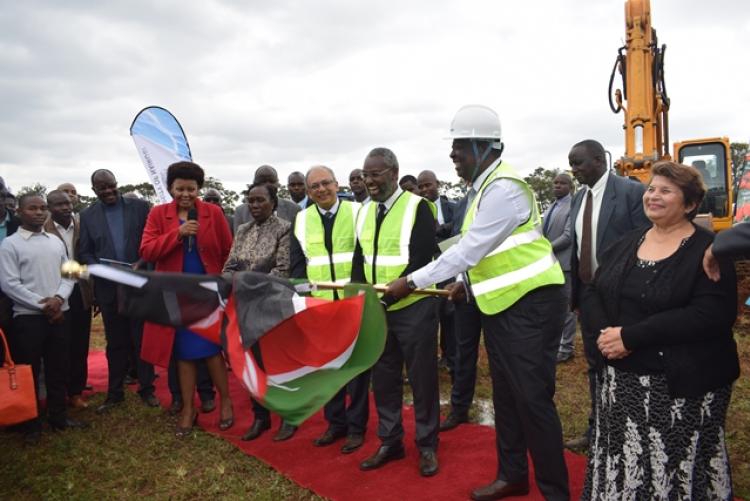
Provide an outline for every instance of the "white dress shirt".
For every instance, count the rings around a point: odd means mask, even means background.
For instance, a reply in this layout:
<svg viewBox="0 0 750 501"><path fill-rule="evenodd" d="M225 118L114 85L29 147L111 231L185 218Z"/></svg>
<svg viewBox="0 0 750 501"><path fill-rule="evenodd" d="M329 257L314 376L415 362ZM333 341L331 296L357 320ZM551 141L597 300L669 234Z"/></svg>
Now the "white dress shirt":
<svg viewBox="0 0 750 501"><path fill-rule="evenodd" d="M598 262L596 257L597 227L604 194L607 182L610 172L606 171L592 187L586 186L583 195L583 200L575 222L575 228L577 244L577 256L580 261L581 249L581 244L583 228L583 217L586 206L586 201L589 189L592 193L593 206L592 209L592 233L591 237L592 247L591 257L592 261L592 274L598 269Z"/></svg>
<svg viewBox="0 0 750 501"><path fill-rule="evenodd" d="M439 225L441 225L445 223L442 207L442 201L440 197L438 197L434 202L436 206L437 210L437 221Z"/></svg>
<svg viewBox="0 0 750 501"><path fill-rule="evenodd" d="M337 214L340 205L340 201L337 197L335 204L330 208L326 210L322 208L316 204L316 207L321 215L324 216L328 213L330 213L334 215Z"/></svg>
<svg viewBox="0 0 750 501"><path fill-rule="evenodd" d="M465 272L478 264L480 260L502 243L514 230L528 220L531 213L532 201L524 189L516 182L509 179L497 179L485 188L479 201L474 219L466 234L454 245L440 255L438 259L412 273L410 277L418 288L441 282ZM491 165L474 181L473 186L481 187L484 181L501 161L499 159Z"/></svg>
<svg viewBox="0 0 750 501"><path fill-rule="evenodd" d="M75 229L75 225L72 220L68 228L65 228L61 225L54 221L53 222L55 227L62 238L66 248L68 259L75 259L75 251L73 247L74 233Z"/></svg>

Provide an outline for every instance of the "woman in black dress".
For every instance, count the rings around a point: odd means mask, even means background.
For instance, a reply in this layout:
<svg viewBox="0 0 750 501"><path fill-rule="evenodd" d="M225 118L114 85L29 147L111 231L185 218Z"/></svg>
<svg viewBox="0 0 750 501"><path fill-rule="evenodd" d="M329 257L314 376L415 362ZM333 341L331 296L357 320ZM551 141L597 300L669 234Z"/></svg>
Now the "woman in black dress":
<svg viewBox="0 0 750 501"><path fill-rule="evenodd" d="M732 483L724 436L724 425L733 382L739 375L739 363L732 328L736 315L736 276L731 266L721 268L721 282L713 282L706 276L701 265L703 255L714 234L692 223L706 190L697 169L672 162L658 162L652 169L652 178L643 199L645 213L653 224L628 234L605 252L593 284L584 294L593 307L582 321L601 332L598 341L603 363L597 386L595 429L590 444L588 466L582 499L691 499L732 499Z"/></svg>

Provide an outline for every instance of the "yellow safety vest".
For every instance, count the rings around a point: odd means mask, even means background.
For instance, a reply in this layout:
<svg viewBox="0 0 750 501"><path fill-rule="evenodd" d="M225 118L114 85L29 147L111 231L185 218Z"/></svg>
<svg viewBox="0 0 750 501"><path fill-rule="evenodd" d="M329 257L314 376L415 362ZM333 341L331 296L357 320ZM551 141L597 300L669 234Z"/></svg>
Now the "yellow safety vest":
<svg viewBox="0 0 750 501"><path fill-rule="evenodd" d="M467 232L473 221L484 191L493 181L503 178L509 179L519 184L530 197L531 214L528 221L514 230L511 235L483 258L468 273L471 289L481 312L490 315L504 311L529 292L540 287L557 284L564 284L564 276L561 268L554 255L550 242L542 235L541 220L533 192L524 180L520 178L513 168L502 162L492 171L479 188L476 196L467 210L461 230L463 235Z"/></svg>
<svg viewBox="0 0 750 501"><path fill-rule="evenodd" d="M401 276L409 261L409 247L412 231L416 217L417 207L423 198L406 191L401 194L387 213L380 227L377 243L377 255L375 255L375 234L378 203L373 201L362 207L357 218L357 234L364 258L364 270L366 279L369 283L386 284ZM411 294L388 307L388 311L393 311L401 309L426 297L427 296Z"/></svg>
<svg viewBox="0 0 750 501"><path fill-rule="evenodd" d="M312 205L297 213L295 223L294 233L306 258L306 269L307 277L310 282L335 282L341 284L350 283L353 257L356 242L355 223L360 204L353 202L341 200L337 211L332 230L332 251L330 255L325 245L325 233L322 221L317 205ZM330 290L317 290L312 292L312 296L334 299L334 293ZM333 266L333 276L330 270Z"/></svg>

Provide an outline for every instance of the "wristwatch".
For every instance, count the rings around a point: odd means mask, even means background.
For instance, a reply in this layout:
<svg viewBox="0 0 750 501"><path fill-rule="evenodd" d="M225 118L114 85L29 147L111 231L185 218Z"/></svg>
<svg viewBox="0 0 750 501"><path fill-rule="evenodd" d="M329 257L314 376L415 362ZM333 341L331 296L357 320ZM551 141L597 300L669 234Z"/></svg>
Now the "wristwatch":
<svg viewBox="0 0 750 501"><path fill-rule="evenodd" d="M413 290L417 289L417 287L412 278L410 277L412 276L407 276L407 282L406 284L409 289L413 291Z"/></svg>

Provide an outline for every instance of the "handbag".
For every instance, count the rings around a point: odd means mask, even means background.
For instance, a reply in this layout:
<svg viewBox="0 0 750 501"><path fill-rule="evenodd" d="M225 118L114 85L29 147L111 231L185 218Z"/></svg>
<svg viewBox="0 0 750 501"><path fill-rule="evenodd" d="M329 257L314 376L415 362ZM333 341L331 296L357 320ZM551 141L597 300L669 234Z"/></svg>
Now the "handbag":
<svg viewBox="0 0 750 501"><path fill-rule="evenodd" d="M4 332L0 328L0 337L2 341L5 355L3 364L0 368L0 427L19 423L36 418L38 414L35 385L31 366L24 364L16 365L13 361Z"/></svg>

